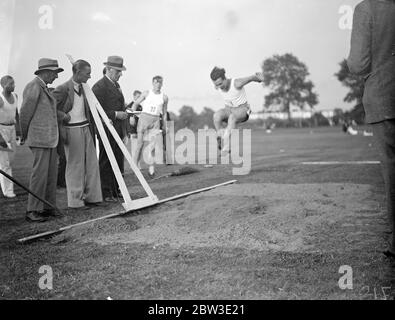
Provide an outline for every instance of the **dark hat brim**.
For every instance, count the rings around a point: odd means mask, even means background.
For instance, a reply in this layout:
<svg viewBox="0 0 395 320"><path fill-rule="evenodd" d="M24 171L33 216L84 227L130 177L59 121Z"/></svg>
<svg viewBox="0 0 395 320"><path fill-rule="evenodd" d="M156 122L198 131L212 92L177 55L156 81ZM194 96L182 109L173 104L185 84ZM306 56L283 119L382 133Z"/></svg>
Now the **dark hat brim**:
<svg viewBox="0 0 395 320"><path fill-rule="evenodd" d="M120 67L116 66L113 65L106 62L102 64L106 65L104 66L110 67L114 69L122 71L126 71L127 70L125 66Z"/></svg>
<svg viewBox="0 0 395 320"><path fill-rule="evenodd" d="M48 67L40 69L39 69L33 73L36 75L37 75L43 71L50 70L50 71L54 71L58 73L60 73L64 71L64 69L63 68L53 67Z"/></svg>

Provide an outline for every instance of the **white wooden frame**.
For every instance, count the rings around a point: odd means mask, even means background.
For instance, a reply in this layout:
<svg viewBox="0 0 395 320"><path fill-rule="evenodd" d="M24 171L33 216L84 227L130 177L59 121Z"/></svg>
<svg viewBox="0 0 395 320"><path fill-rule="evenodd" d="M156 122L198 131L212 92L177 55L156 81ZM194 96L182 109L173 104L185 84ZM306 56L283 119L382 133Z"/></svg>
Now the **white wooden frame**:
<svg viewBox="0 0 395 320"><path fill-rule="evenodd" d="M123 206L126 211L136 210L155 204L159 201L157 197L153 192L141 172L133 161L132 157L127 148L118 134L110 120L91 89L87 84L83 84L83 87L86 98L101 139L120 189L122 195L124 200ZM106 133L104 129L103 122L107 127L113 138L114 138L129 164L148 196L148 197L140 199L132 200L115 157Z"/></svg>

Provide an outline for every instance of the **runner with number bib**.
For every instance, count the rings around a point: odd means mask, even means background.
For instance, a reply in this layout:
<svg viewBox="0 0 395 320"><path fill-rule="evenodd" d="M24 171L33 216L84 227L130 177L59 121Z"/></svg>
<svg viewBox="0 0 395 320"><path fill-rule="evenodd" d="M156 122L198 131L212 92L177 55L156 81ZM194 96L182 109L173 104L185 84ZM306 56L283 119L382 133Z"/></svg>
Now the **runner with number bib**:
<svg viewBox="0 0 395 320"><path fill-rule="evenodd" d="M139 105L142 105L142 110L137 127L137 145L134 162L140 167L139 164L144 144L144 139L148 134L151 139L150 143L153 148L156 135L161 134L160 127L160 116L167 113L168 97L161 91L163 84L163 79L160 75L153 78L153 90L145 91L133 105L133 111L136 111ZM152 154L152 148L150 148L150 153L149 174L152 178L155 172Z"/></svg>

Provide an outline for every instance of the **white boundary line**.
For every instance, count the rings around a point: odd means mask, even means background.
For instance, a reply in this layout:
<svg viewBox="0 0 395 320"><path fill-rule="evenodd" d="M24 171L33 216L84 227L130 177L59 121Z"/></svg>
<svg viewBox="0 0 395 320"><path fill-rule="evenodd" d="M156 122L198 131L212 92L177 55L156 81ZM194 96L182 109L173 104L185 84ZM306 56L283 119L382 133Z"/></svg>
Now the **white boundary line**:
<svg viewBox="0 0 395 320"><path fill-rule="evenodd" d="M379 161L319 161L317 162L302 162L303 165L378 165L382 163Z"/></svg>

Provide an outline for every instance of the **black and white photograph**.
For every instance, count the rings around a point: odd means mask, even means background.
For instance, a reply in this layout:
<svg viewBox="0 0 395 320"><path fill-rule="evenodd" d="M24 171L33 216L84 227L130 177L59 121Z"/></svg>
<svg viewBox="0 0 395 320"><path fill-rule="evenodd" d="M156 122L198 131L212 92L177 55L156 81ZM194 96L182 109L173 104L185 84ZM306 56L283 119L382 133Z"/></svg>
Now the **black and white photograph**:
<svg viewBox="0 0 395 320"><path fill-rule="evenodd" d="M395 300L395 0L0 0L0 300L68 300L141 301L138 319L177 319L214 317L250 318L252 301Z"/></svg>

